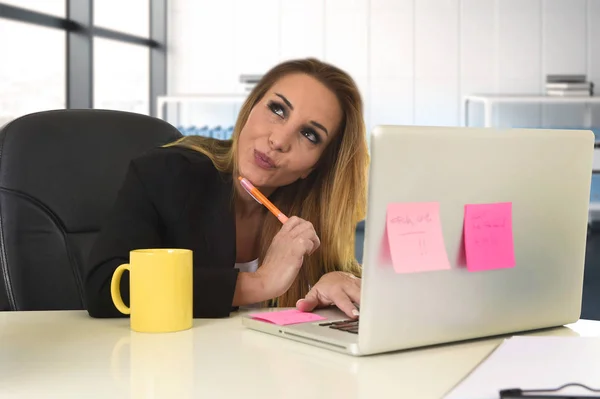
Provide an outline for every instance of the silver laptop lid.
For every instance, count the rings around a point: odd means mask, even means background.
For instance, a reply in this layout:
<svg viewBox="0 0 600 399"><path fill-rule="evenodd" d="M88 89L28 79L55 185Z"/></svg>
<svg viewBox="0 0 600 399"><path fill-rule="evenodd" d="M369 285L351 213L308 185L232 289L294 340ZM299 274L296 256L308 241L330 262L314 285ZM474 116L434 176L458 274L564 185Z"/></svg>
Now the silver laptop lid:
<svg viewBox="0 0 600 399"><path fill-rule="evenodd" d="M560 325L577 320L580 314L594 137L591 131L518 129L506 130L448 127L380 126L372 131L368 211L366 216L359 346L362 353L372 353ZM385 254L387 204L418 203L439 203L439 218L449 270L397 273L390 257ZM515 267L471 272L465 265L463 241L463 224L466 204L511 203L511 209ZM493 260L496 255L484 251L481 255Z"/></svg>

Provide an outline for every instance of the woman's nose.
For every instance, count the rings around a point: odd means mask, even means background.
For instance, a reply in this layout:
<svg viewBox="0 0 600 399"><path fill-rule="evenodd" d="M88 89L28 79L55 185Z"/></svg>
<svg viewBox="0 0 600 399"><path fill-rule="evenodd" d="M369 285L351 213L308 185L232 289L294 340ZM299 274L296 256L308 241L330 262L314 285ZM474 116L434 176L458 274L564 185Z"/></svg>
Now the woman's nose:
<svg viewBox="0 0 600 399"><path fill-rule="evenodd" d="M272 149L281 152L288 152L291 147L292 134L289 129L283 128L275 128L271 133L269 137L269 144Z"/></svg>

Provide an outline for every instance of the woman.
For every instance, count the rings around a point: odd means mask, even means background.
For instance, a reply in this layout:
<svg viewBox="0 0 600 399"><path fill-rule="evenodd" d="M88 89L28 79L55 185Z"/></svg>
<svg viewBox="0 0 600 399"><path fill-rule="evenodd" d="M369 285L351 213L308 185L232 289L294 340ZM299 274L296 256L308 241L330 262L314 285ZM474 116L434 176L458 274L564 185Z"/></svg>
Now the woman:
<svg viewBox="0 0 600 399"><path fill-rule="evenodd" d="M193 250L194 268L194 317L226 317L234 307L263 303L285 307L296 306L303 311L310 311L317 307L336 305L351 318L359 316L355 305L360 303L360 268L354 257L354 235L357 222L365 217L368 155L360 94L353 80L337 67L312 59L286 61L268 72L249 95L240 112L231 140L223 141L197 136L191 136L150 152L132 161L113 211L99 235L92 250L85 285L88 313L94 317L121 317L110 297L110 281L116 266L127 262L131 249L166 247L187 248ZM283 224L250 196L239 183L237 176L246 177L285 214L290 218ZM121 283L121 292L125 301L129 299L129 280L126 272Z"/></svg>

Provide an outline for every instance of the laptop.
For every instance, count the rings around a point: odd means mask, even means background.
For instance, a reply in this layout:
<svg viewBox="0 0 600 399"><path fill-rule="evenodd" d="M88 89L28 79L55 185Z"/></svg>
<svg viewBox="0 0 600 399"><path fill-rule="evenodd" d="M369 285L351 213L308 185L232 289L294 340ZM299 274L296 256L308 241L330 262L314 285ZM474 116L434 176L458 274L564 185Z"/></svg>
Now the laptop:
<svg viewBox="0 0 600 399"><path fill-rule="evenodd" d="M361 356L559 326L577 321L580 317L594 143L594 133L584 130L511 129L408 126L377 126L370 137L371 159L368 184L368 207L365 222L363 269L361 288L360 321L351 321L335 307L314 311L325 320L282 326L251 317L252 312L243 316L243 325L251 329L356 356ZM430 264L412 266L409 257L402 259L390 255L396 247L387 234L389 204L437 203L439 223L445 254ZM492 254L489 250L476 254L472 242L467 250L464 234L465 204L510 204L513 265L491 265L508 253Z"/></svg>

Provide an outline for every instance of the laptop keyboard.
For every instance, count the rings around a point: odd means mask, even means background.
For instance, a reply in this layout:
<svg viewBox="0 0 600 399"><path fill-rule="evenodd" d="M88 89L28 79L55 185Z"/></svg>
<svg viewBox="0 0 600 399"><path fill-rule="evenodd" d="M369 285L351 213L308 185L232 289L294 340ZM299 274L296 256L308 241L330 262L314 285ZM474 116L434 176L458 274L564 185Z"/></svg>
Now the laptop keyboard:
<svg viewBox="0 0 600 399"><path fill-rule="evenodd" d="M320 323L319 326L327 327L354 334L358 334L359 320L346 320L331 322Z"/></svg>

